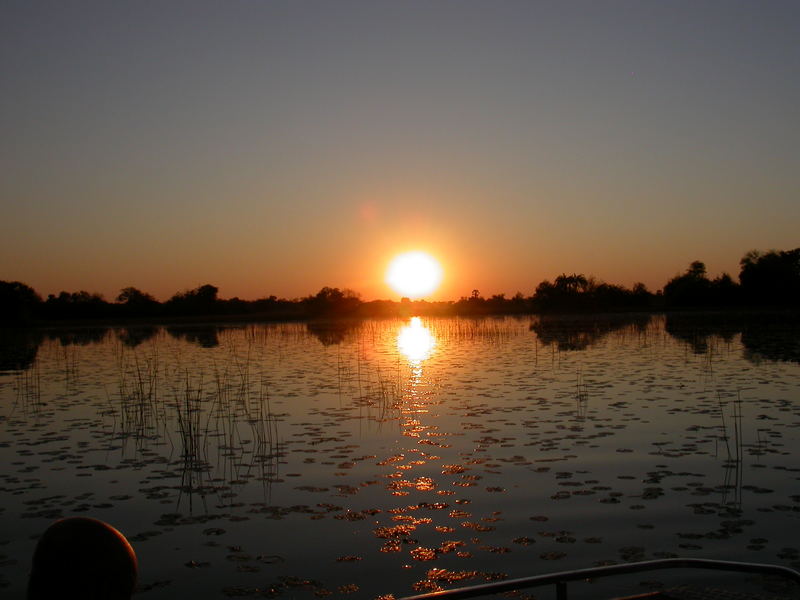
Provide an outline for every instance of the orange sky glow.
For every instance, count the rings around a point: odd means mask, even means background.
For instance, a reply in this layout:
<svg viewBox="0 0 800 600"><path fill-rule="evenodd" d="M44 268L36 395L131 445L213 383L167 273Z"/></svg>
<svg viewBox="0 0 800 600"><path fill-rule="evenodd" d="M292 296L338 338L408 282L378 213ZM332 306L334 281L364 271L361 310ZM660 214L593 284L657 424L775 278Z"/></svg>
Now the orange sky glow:
<svg viewBox="0 0 800 600"><path fill-rule="evenodd" d="M0 68L7 93L0 96L0 207L0 279L23 281L45 296L63 291L99 292L112 301L123 287L133 286L163 299L210 282L223 298L304 297L328 287L351 288L365 300L401 298L385 281L387 264L399 253L419 248L437 258L443 269L442 284L425 298L452 301L473 292L531 295L540 281L575 272L627 287L641 281L655 291L697 259L706 263L709 275L738 274L740 258L749 250L790 249L798 245L800 169L798 5L704 2L542 3L352 2L198 2L189 14L174 3L123 3L12 2L0 24Z"/></svg>

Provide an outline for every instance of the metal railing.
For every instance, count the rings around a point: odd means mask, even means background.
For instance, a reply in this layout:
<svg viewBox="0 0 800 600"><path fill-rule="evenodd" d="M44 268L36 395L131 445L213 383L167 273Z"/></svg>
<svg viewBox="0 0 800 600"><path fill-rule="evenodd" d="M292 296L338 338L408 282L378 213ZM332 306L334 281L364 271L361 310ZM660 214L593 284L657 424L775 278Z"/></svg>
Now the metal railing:
<svg viewBox="0 0 800 600"><path fill-rule="evenodd" d="M692 558L672 558L613 565L559 572L501 581L410 596L399 600L457 600L504 592L548 585L556 585L556 600L567 600L567 582L576 581L666 569L684 568L697 569L706 569L777 576L789 579L800 585L800 572L790 568L777 565Z"/></svg>

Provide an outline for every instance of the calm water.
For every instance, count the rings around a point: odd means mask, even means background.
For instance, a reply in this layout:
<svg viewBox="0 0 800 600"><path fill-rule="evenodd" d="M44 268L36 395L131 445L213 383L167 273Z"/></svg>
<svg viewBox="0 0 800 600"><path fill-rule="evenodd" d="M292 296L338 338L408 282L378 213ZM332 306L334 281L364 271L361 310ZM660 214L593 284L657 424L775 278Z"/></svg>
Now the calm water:
<svg viewBox="0 0 800 600"><path fill-rule="evenodd" d="M800 445L800 351L797 322L786 318L736 321L726 316L556 319L518 318L381 321L332 325L297 324L1 333L0 342L0 585L9 597L22 597L35 538L55 518L73 515L93 516L112 523L130 538L139 556L144 597L337 597L372 598L607 563L675 556L707 557L800 566L800 465L794 457Z"/></svg>

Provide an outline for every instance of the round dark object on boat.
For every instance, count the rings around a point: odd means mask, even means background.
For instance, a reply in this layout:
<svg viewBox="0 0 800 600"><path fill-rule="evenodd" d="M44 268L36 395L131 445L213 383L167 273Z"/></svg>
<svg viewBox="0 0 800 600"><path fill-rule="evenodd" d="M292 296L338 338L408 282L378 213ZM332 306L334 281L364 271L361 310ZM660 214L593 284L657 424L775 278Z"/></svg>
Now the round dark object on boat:
<svg viewBox="0 0 800 600"><path fill-rule="evenodd" d="M33 557L27 595L28 600L60 599L107 600L129 600L136 585L138 565L134 550L123 534L103 521L81 517L73 517L54 522L39 539Z"/></svg>

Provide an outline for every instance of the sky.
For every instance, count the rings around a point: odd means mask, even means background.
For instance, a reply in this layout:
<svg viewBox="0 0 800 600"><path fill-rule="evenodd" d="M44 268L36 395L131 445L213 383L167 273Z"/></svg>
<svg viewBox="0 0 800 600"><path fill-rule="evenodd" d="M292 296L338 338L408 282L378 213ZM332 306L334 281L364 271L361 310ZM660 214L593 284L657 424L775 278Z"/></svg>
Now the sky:
<svg viewBox="0 0 800 600"><path fill-rule="evenodd" d="M726 271L737 277L739 259L748 251L800 247L800 2L773 0L578 1L446 0L343 1L1 0L0 13L0 279L25 281L41 294L86 290L113 299L122 287L134 286L161 298L208 283L218 286L220 298L303 297L325 286L355 289L365 300L399 297L383 280L386 267L397 252L422 249L439 258L446 275L433 300L502 293L531 295L540 281L573 271L625 286L641 281L654 291L697 259L705 262L711 277Z"/></svg>

